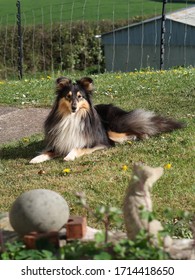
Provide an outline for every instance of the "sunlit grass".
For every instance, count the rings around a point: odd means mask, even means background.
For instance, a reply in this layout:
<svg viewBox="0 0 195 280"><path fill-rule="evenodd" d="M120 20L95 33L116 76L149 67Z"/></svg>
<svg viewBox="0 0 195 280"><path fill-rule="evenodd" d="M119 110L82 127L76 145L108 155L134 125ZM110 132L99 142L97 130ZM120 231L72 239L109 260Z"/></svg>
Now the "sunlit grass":
<svg viewBox="0 0 195 280"><path fill-rule="evenodd" d="M125 109L144 108L185 121L187 125L185 129L168 134L164 134L145 141L135 142L130 141L125 144L107 150L99 151L89 156L85 156L72 162L64 162L62 158L58 158L51 161L35 165L28 164L31 158L43 149L43 134L37 135L27 138L23 138L18 142L8 144L1 147L0 176L0 212L8 211L12 203L18 195L27 190L39 188L53 189L65 197L70 207L71 214L84 215L86 211L77 206L75 192L84 192L92 209L100 204L107 204L121 208L124 195L130 178L133 164L139 162L152 166L163 166L164 174L154 187L153 192L154 209L159 219L166 222L164 211L168 208L193 212L195 208L194 167L195 162L194 149L194 140L195 132L194 125L195 69L179 69L170 71L156 72L150 71L146 72L102 74L92 76L95 82L94 103L113 103ZM54 98L54 81L56 77L52 76L33 79L26 79L22 81L0 81L0 104L16 106L41 106L46 107L51 106ZM89 217L89 225L100 226L94 224L93 217ZM71 75L72 79L80 78L82 75Z"/></svg>
<svg viewBox="0 0 195 280"><path fill-rule="evenodd" d="M111 20L126 19L134 17L138 17L160 15L162 10L162 5L161 1L143 0L124 0L118 2L114 0L108 0L100 1L88 0L87 2L84 0L80 0L68 1L64 2L60 0L42 0L40 1L21 1L21 9L22 13L21 15L23 24L42 24L42 23L46 24L64 21L77 20L90 20L97 21L98 19L102 20L109 19ZM13 25L16 21L16 12L17 12L15 0L1 0L1 5L0 16L2 19L2 24L8 23ZM180 1L171 1L171 3L167 3L166 7L166 11L169 12L181 8L185 8L189 4L186 2Z"/></svg>

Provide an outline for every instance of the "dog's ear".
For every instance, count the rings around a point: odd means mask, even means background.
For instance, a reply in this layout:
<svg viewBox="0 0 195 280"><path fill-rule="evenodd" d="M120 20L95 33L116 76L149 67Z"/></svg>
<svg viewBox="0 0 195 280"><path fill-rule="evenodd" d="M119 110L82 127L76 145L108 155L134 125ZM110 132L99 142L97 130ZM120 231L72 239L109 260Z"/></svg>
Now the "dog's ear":
<svg viewBox="0 0 195 280"><path fill-rule="evenodd" d="M57 92L59 90L65 89L63 88L69 87L73 84L72 83L71 79L64 77L59 77L56 81L56 88Z"/></svg>
<svg viewBox="0 0 195 280"><path fill-rule="evenodd" d="M89 77L84 77L79 80L77 80L77 84L80 86L86 91L90 93L92 93L93 89L94 89L93 80Z"/></svg>

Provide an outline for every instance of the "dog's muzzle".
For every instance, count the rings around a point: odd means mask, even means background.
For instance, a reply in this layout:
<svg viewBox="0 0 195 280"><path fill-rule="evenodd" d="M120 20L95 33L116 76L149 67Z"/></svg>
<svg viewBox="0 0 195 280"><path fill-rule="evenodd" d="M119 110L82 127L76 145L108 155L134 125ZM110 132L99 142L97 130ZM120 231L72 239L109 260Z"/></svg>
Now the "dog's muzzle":
<svg viewBox="0 0 195 280"><path fill-rule="evenodd" d="M73 113L75 113L77 109L77 106L76 105L72 105L72 107L71 108Z"/></svg>

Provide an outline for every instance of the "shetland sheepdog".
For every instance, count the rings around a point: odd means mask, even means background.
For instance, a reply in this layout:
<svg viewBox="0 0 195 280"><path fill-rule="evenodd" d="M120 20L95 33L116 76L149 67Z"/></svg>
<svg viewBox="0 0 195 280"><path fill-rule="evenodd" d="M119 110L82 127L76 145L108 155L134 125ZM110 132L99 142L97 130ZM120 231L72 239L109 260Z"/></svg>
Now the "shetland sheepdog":
<svg viewBox="0 0 195 280"><path fill-rule="evenodd" d="M116 142L121 143L128 140L135 139L143 139L165 132L169 132L173 130L182 128L184 126L181 122L165 117L157 115L154 112L137 109L127 112L111 104L99 104L94 107L92 103L93 81L90 77L84 77L74 83L69 78L61 77L56 80L56 98L51 111L48 116L44 124L46 148L42 153L31 160L30 163L39 163L59 156L63 156L65 161L72 160L86 154L90 154L95 151L107 148L114 146Z"/></svg>

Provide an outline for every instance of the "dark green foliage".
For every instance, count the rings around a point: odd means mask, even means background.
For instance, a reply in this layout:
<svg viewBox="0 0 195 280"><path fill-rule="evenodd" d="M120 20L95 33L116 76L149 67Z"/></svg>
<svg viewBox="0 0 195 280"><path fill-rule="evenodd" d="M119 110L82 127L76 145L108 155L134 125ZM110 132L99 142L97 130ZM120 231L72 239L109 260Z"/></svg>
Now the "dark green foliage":
<svg viewBox="0 0 195 280"><path fill-rule="evenodd" d="M175 210L168 208L164 211L164 214L167 218L168 222L164 225L165 230L169 235L174 236L175 236L180 239L181 238L189 238L193 239L193 231L194 225L193 227L194 221L194 214L191 213L187 211L179 210Z"/></svg>
<svg viewBox="0 0 195 280"><path fill-rule="evenodd" d="M57 71L68 70L72 71L77 70L89 69L89 72L95 73L103 71L103 54L100 39L94 36L113 30L113 24L111 20L97 22L86 22L82 21L61 23L63 24L58 23L51 25L30 25L22 28L22 32L23 36L22 40L23 46L23 70L25 74L29 73L33 74L37 72L43 72L57 70ZM2 43L0 45L0 78L12 77L17 71L17 59L18 55L17 30L16 26L0 26L0 39ZM114 28L120 27L128 23L127 21L116 21Z"/></svg>
<svg viewBox="0 0 195 280"><path fill-rule="evenodd" d="M78 241L71 243L66 246L62 248L62 256L66 259L92 259L99 260L97 259L117 260L115 259L122 260L153 260L151 259L157 260L168 259L171 257L163 251L163 248L153 246L148 237L148 234L144 231L140 231L135 240L134 241L126 239L122 239L115 243L108 243L93 241L85 243Z"/></svg>
<svg viewBox="0 0 195 280"><path fill-rule="evenodd" d="M4 252L0 254L0 260L39 260L54 259L79 260L83 259L94 260L123 260L127 259L136 260L157 260L168 259L171 257L163 251L163 248L158 248L153 245L148 237L148 235L145 231L141 231L137 236L136 240L132 241L127 239L121 239L116 243L106 242L99 242L99 237L94 241L85 242L77 241L72 242L60 248L59 253L46 246L45 249L39 250L27 250L22 242L6 243Z"/></svg>
<svg viewBox="0 0 195 280"><path fill-rule="evenodd" d="M1 254L0 252L0 260L49 260L54 259L54 256L52 251L46 250L26 250L25 245L21 242L17 241L13 243L6 243L4 250Z"/></svg>

